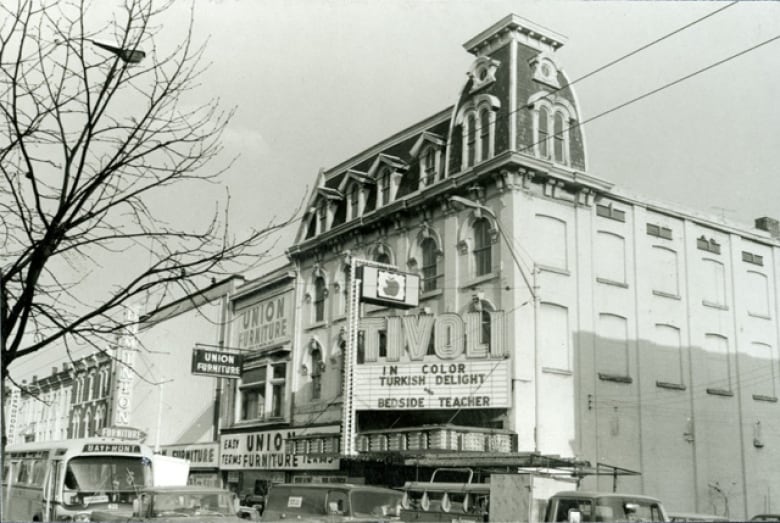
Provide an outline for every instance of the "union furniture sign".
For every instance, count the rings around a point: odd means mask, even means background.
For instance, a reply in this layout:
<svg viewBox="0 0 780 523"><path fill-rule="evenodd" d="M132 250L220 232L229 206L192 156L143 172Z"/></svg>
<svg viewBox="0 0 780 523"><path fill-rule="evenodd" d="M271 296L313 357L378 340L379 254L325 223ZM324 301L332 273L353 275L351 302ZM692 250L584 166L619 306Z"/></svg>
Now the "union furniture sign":
<svg viewBox="0 0 780 523"><path fill-rule="evenodd" d="M288 291L282 294L260 301L237 312L237 347L251 350L287 342L291 340L292 318L292 291Z"/></svg>
<svg viewBox="0 0 780 523"><path fill-rule="evenodd" d="M215 350L211 350L200 348L194 348L192 355L192 362L191 373L195 375L200 375L236 379L240 377L242 359L240 355Z"/></svg>
<svg viewBox="0 0 780 523"><path fill-rule="evenodd" d="M287 453L286 440L296 435L295 429L288 430L274 430L234 434L221 434L220 439L220 446L219 469L224 470L247 470L302 469L309 470L313 469L334 470L339 470L339 459L331 457L308 456L300 454ZM338 433L340 427L335 426L318 427L316 431Z"/></svg>

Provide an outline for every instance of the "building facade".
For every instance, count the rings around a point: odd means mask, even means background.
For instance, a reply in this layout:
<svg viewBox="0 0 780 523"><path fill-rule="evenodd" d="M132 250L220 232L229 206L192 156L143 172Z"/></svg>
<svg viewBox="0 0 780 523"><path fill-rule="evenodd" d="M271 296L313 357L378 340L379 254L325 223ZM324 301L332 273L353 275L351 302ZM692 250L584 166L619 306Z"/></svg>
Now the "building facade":
<svg viewBox="0 0 780 523"><path fill-rule="evenodd" d="M528 453L585 460L594 468L621 472L619 489L659 496L671 510L708 512L743 518L778 508L780 479L771 468L780 455L780 437L776 426L780 297L777 222L763 217L750 229L670 205L638 199L588 171L579 103L556 56L564 37L511 14L463 45L475 57L457 103L318 175L299 234L288 252L298 276L297 340L287 362L292 397L289 424L301 433L292 439L297 454L323 454L323 447L340 447L343 434L305 433L317 425L342 425L346 324L352 263L389 265L420 276L420 304L409 310L362 304L353 373L347 377L353 393L357 455L374 457L395 452ZM591 475L582 482L587 487L611 490L614 476ZM363 479L373 483L372 470L363 468Z"/></svg>
<svg viewBox="0 0 780 523"><path fill-rule="evenodd" d="M299 280L292 266L287 265L254 280L237 289L231 300L230 347L242 355L242 374L237 380L226 380L224 407L220 435L220 468L227 486L243 496L263 496L272 482L301 481L339 475L339 460L335 456L314 458L297 455L287 444L292 439L307 434L329 433L337 436L340 430L339 420L308 418L310 423L296 423L295 414L307 408L301 405L301 376L310 374L294 358L294 347L299 346ZM321 372L318 367L313 372Z"/></svg>

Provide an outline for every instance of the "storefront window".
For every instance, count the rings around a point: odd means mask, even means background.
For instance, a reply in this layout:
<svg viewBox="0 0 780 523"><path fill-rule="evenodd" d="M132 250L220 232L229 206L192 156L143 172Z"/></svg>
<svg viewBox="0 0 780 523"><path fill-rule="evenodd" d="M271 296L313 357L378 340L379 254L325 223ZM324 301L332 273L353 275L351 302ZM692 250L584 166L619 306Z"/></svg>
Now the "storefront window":
<svg viewBox="0 0 780 523"><path fill-rule="evenodd" d="M248 420L264 420L270 418L282 417L284 413L284 404L286 373L286 362L273 363L269 362L249 369L243 373L239 387L240 405L239 419L243 421Z"/></svg>

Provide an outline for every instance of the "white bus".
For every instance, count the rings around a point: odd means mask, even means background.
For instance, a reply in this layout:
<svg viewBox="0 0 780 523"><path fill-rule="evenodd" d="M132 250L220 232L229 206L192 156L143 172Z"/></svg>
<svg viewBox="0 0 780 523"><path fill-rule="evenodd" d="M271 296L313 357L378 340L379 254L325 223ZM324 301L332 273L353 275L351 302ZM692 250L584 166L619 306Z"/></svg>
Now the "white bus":
<svg viewBox="0 0 780 523"><path fill-rule="evenodd" d="M92 510L132 512L132 504L138 489L153 485L152 469L153 453L151 448L138 442L104 438L86 438L61 441L39 442L7 445L3 465L3 521L89 521Z"/></svg>

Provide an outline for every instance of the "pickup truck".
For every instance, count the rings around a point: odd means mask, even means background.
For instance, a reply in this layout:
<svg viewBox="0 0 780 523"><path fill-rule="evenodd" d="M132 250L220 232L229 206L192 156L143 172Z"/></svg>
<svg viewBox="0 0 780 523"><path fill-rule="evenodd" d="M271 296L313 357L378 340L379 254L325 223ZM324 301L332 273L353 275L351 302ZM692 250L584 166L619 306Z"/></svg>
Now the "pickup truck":
<svg viewBox="0 0 780 523"><path fill-rule="evenodd" d="M114 512L97 510L92 512L90 521L101 522L144 523L165 523L169 522L185 523L181 520L189 519L194 522L213 523L241 523L246 522L237 516L239 506L237 496L228 490L208 487L190 486L175 486L171 487L151 487L139 490L137 498L133 502L133 513Z"/></svg>

